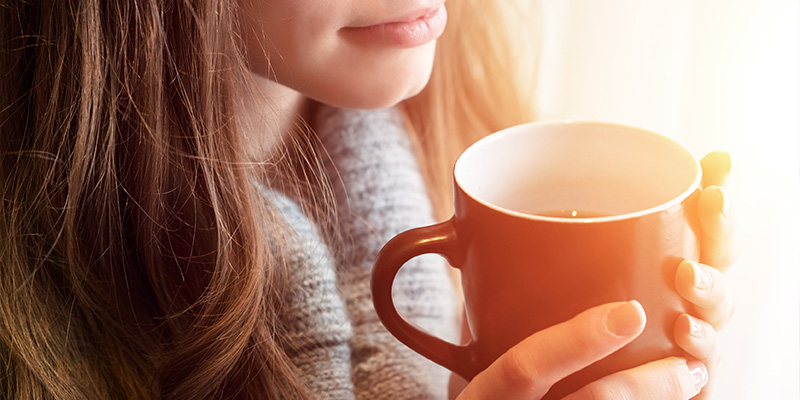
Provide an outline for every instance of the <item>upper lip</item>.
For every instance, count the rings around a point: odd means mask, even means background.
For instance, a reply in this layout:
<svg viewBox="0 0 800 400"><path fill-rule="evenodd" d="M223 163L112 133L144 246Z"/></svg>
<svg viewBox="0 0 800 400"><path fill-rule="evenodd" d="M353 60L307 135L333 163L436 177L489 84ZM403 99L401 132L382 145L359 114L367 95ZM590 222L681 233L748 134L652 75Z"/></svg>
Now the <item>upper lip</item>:
<svg viewBox="0 0 800 400"><path fill-rule="evenodd" d="M410 11L399 13L399 16L386 17L376 22L372 21L368 22L364 21L357 21L352 24L347 26L346 28L363 28L388 24L395 23L411 22L423 17L436 10L443 5L446 1L436 1L430 5L419 6Z"/></svg>

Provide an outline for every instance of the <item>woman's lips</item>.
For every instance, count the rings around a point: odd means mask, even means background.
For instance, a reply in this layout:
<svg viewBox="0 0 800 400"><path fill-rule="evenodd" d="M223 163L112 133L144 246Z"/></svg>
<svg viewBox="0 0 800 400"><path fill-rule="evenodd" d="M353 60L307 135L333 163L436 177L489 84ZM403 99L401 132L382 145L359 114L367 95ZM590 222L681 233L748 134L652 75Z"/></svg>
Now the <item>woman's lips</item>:
<svg viewBox="0 0 800 400"><path fill-rule="evenodd" d="M442 4L431 9L422 11L422 16L412 19L358 27L346 27L341 30L342 34L357 40L367 41L386 46L402 48L413 48L424 44L436 39L443 33L447 20L446 5Z"/></svg>

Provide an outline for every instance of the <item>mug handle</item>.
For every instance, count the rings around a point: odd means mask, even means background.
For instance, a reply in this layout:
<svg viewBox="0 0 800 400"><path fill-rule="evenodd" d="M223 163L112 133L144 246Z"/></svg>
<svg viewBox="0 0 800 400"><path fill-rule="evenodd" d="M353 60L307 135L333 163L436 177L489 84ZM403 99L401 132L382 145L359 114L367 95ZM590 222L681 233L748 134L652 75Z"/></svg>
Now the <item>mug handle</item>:
<svg viewBox="0 0 800 400"><path fill-rule="evenodd" d="M382 249L377 257L372 274L371 289L375 309L381 321L390 333L407 346L421 355L469 380L482 370L473 351L473 342L460 346L452 344L432 335L408 320L397 311L392 298L392 286L399 269L408 261L417 256L428 253L435 253L444 256L453 267L459 267L457 239L454 218L434 225L408 230L392 238Z"/></svg>

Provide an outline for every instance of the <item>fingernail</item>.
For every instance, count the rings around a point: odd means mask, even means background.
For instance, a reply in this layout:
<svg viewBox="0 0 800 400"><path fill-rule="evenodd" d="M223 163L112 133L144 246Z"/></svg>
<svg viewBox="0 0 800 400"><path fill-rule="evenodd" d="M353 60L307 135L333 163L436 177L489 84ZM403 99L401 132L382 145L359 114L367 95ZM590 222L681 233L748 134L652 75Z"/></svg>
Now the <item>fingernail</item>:
<svg viewBox="0 0 800 400"><path fill-rule="evenodd" d="M610 310L605 317L605 324L608 331L619 337L627 337L639 332L644 324L645 320L644 316L644 312L640 304L636 300L630 301Z"/></svg>
<svg viewBox="0 0 800 400"><path fill-rule="evenodd" d="M689 335L693 337L698 339L704 337L704 329L694 317L688 316L689 322Z"/></svg>
<svg viewBox="0 0 800 400"><path fill-rule="evenodd" d="M723 217L728 218L732 215L732 206L729 197L730 197L727 191L724 187L719 186L718 189L720 193L720 213Z"/></svg>
<svg viewBox="0 0 800 400"><path fill-rule="evenodd" d="M695 387L698 392L708 383L708 372L706 366L702 362L695 360L690 360L686 362L689 368Z"/></svg>
<svg viewBox="0 0 800 400"><path fill-rule="evenodd" d="M689 261L692 266L694 277L694 285L697 289L705 291L709 291L713 285L713 280L710 274L695 262Z"/></svg>

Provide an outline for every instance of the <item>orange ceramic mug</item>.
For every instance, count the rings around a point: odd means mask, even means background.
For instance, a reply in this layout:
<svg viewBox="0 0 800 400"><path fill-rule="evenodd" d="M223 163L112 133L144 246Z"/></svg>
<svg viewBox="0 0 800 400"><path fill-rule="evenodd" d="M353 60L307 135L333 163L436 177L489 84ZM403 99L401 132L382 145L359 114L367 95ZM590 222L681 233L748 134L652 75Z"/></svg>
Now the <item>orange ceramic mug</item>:
<svg viewBox="0 0 800 400"><path fill-rule="evenodd" d="M642 334L627 346L556 384L544 398L559 398L605 375L671 355L683 355L672 339L674 320L687 306L674 290L674 275L681 259L699 259L699 226L695 212L702 172L698 161L686 148L663 136L636 128L612 124L584 122L539 122L509 128L478 141L463 153L454 166L455 196L455 215L446 222L403 232L388 242L377 257L372 278L372 292L376 310L385 327L408 347L469 380L511 347L533 333L566 320L591 307L608 302L638 300L647 314L647 323ZM428 334L400 315L394 307L390 290L397 272L407 260L425 253L439 253L461 272L467 320L473 340L465 346L451 344Z"/></svg>

